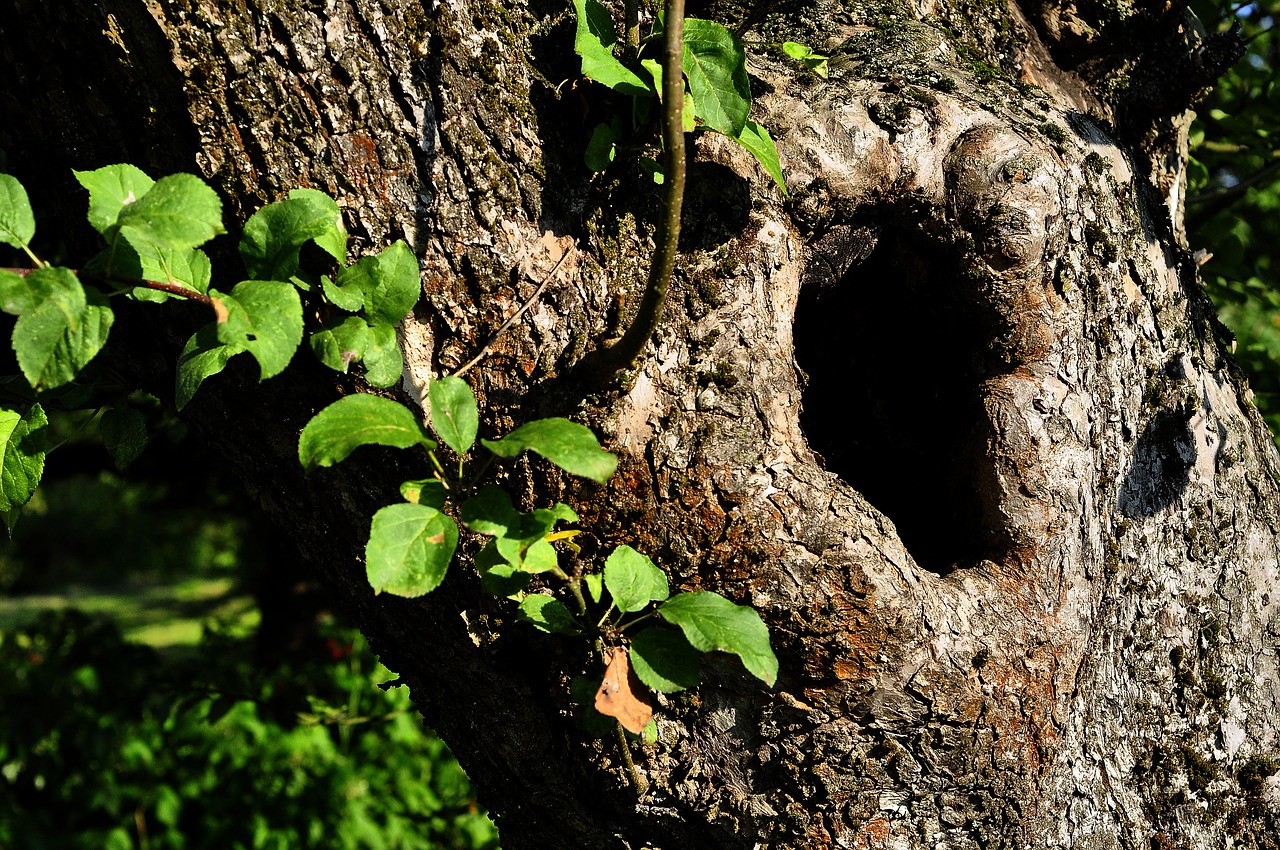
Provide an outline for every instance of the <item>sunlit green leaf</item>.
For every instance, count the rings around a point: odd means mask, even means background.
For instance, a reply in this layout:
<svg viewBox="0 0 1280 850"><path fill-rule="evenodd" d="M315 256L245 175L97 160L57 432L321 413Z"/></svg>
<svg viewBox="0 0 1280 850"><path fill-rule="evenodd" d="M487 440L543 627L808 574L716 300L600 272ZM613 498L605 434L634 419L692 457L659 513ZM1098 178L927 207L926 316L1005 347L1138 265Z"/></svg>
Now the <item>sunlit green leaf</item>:
<svg viewBox="0 0 1280 850"><path fill-rule="evenodd" d="M46 449L44 431L48 424L47 418L39 403L23 408L0 408L0 513L14 511L27 503L40 481L43 473ZM13 525L7 522L11 531Z"/></svg>
<svg viewBox="0 0 1280 850"><path fill-rule="evenodd" d="M423 504L438 510L443 510L448 500L448 493L441 480L434 478L402 482L400 486L400 493L406 501L415 504Z"/></svg>
<svg viewBox="0 0 1280 850"><path fill-rule="evenodd" d="M75 178L89 193L88 222L101 234L105 235L116 224L120 211L126 206L135 202L150 190L156 182L135 166L128 164L116 164L90 171L73 171Z"/></svg>
<svg viewBox="0 0 1280 850"><path fill-rule="evenodd" d="M404 370L403 357L399 344L395 327L385 324L376 324L370 327L370 340L362 361L365 369L365 379L374 387L391 387L401 380Z"/></svg>
<svg viewBox="0 0 1280 850"><path fill-rule="evenodd" d="M619 610L627 612L639 611L653 601L666 600L670 594L666 575L654 565L651 559L625 544L617 547L606 560L604 571L605 584Z"/></svg>
<svg viewBox="0 0 1280 850"><path fill-rule="evenodd" d="M532 579L532 574L520 571L507 562L497 550L494 540L490 540L476 556L475 566L481 577L481 586L484 591L498 597L510 597L523 592Z"/></svg>
<svg viewBox="0 0 1280 850"><path fill-rule="evenodd" d="M366 552L367 577L375 593L385 592L404 597L418 597L436 588L442 582L457 545L458 533L456 525L448 516L429 506L417 504L395 504L380 509L374 516Z"/></svg>
<svg viewBox="0 0 1280 850"><path fill-rule="evenodd" d="M365 311L373 322L398 323L411 311L421 296L422 288L418 261L407 244L402 240L392 244L374 258L362 258L370 263L371 288L365 291Z"/></svg>
<svg viewBox="0 0 1280 850"><path fill-rule="evenodd" d="M749 672L771 687L776 681L778 662L769 644L768 630L757 611L749 607L736 605L721 595L708 591L677 594L658 607L659 616L680 628L691 645L700 652L723 651L738 655Z"/></svg>
<svg viewBox="0 0 1280 850"><path fill-rule="evenodd" d="M740 40L722 25L711 21L690 18L684 21L684 44L683 69L696 105L697 115L708 127L730 136L739 136L747 120L751 97L749 81L745 69L745 51Z"/></svg>
<svg viewBox="0 0 1280 850"><path fill-rule="evenodd" d="M119 211L115 225L136 249L146 245L161 249L180 250L197 247L225 231L221 222L221 202L212 188L199 178L190 174L174 174L162 178L134 202L124 205Z"/></svg>
<svg viewBox="0 0 1280 850"><path fill-rule="evenodd" d="M42 284L38 278L34 281L29 280L30 275L21 275L11 271L0 269L0 310L13 315L18 315L33 307L43 299L47 284Z"/></svg>
<svg viewBox="0 0 1280 850"><path fill-rule="evenodd" d="M499 440L481 440L485 446L501 457L515 457L527 450L536 452L568 472L602 483L606 482L616 468L618 458L600 447L596 438L589 428L561 417L530 421Z"/></svg>
<svg viewBox="0 0 1280 850"><path fill-rule="evenodd" d="M537 593L528 596L520 603L518 615L520 619L545 632L572 635L580 634L582 630L581 626L563 603L551 596Z"/></svg>
<svg viewBox="0 0 1280 850"><path fill-rule="evenodd" d="M748 120L739 136L730 136L750 152L762 165L781 190L784 196L788 194L781 168L778 153L773 141L765 128L753 121Z"/></svg>
<svg viewBox="0 0 1280 850"><path fill-rule="evenodd" d="M0 174L0 242L20 249L29 244L35 233L35 224L33 212L25 189L17 179L7 174Z"/></svg>
<svg viewBox="0 0 1280 850"><path fill-rule="evenodd" d="M286 282L275 280L254 280L238 283L228 295L211 290L210 295L221 301L226 307L226 320L218 324L218 339L236 349L248 351L259 363L262 381L285 370L302 340L303 328L301 301L296 288Z"/></svg>
<svg viewBox="0 0 1280 850"><path fill-rule="evenodd" d="M824 79L828 78L828 57L817 53L811 48L805 45L790 41L786 41L782 45L783 52L790 57L802 63L809 70Z"/></svg>
<svg viewBox="0 0 1280 850"><path fill-rule="evenodd" d="M589 573L583 576L583 582L587 589L588 596L592 601L597 603L601 601L603 590L603 575L600 573Z"/></svg>
<svg viewBox="0 0 1280 850"><path fill-rule="evenodd" d="M613 56L612 48L618 39L611 14L598 0L573 0L577 21L574 50L582 60L582 72L584 76L625 94L641 96L651 93L644 82Z"/></svg>
<svg viewBox="0 0 1280 850"><path fill-rule="evenodd" d="M294 189L285 200L271 204L255 212L245 224L240 246L241 257L251 278L284 281L294 278L299 273L299 251L306 242L312 241L340 263L345 260L346 232L336 202L322 192L308 189Z"/></svg>
<svg viewBox="0 0 1280 850"><path fill-rule="evenodd" d="M406 448L420 444L428 448L436 447L417 417L405 406L389 399L367 394L357 394L344 397L325 408L308 422L301 434L299 445L299 459L304 467L329 466L341 461L359 446L374 444L399 448Z"/></svg>
<svg viewBox="0 0 1280 850"><path fill-rule="evenodd" d="M478 430L478 411L474 395L469 385L462 378L447 377L431 381L428 391L431 408L431 418L432 426L443 442L459 455L465 455L473 446Z"/></svg>
<svg viewBox="0 0 1280 850"><path fill-rule="evenodd" d="M32 300L17 321L12 336L13 346L23 375L34 388L52 389L69 382L92 360L105 343L114 317L105 297L96 290L85 290L73 273L63 268L50 267L34 270L25 279L31 287Z"/></svg>
<svg viewBox="0 0 1280 850"><path fill-rule="evenodd" d="M351 315L338 324L324 328L312 334L310 338L310 345L317 358L326 366L340 372L346 372L351 363L362 359L372 340L372 333L364 319Z"/></svg>

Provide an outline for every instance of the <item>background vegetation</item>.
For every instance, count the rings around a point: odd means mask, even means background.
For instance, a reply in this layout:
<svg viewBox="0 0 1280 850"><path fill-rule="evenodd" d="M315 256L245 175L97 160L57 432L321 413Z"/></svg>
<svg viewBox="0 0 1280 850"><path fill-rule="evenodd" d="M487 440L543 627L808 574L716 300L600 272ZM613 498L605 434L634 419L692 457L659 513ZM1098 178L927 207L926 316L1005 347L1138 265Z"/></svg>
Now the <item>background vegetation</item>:
<svg viewBox="0 0 1280 850"><path fill-rule="evenodd" d="M1193 130L1186 221L1190 248L1211 253L1200 269L1225 325L1237 336L1237 357L1248 374L1256 401L1274 433L1280 433L1280 283L1274 247L1280 244L1280 88L1277 72L1277 43L1274 30L1280 2L1234 3L1199 1L1193 5L1206 30L1224 30L1238 25L1250 45L1246 56L1220 81L1201 106Z"/></svg>
<svg viewBox="0 0 1280 850"><path fill-rule="evenodd" d="M96 421L71 418L57 424L68 444L50 456L49 474L0 557L0 580L10 593L0 604L0 847L18 850L51 848L405 848L497 848L497 831L475 802L468 781L442 742L422 726L404 687L384 687L392 678L356 633L324 609L323 596L298 577L297 563L257 525L233 490L157 405L137 398L158 437L136 464L117 469L96 436Z"/></svg>

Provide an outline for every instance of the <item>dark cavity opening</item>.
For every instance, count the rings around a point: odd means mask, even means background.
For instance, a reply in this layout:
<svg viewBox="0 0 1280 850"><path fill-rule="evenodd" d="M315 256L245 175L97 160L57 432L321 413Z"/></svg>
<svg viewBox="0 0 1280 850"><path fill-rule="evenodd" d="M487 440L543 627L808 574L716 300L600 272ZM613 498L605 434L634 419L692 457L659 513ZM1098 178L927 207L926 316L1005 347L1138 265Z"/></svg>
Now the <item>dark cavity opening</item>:
<svg viewBox="0 0 1280 850"><path fill-rule="evenodd" d="M807 379L800 422L812 447L828 466L893 521L905 546L922 567L941 574L997 555L1004 541L983 526L982 493L990 465L985 460L985 420L980 401L980 383L992 370L992 321L971 305L975 282L961 279L959 257L921 236L885 226L874 242L829 234L817 245L837 245L838 254L813 262L800 296L794 323L796 358ZM846 270L840 257L867 258Z"/></svg>

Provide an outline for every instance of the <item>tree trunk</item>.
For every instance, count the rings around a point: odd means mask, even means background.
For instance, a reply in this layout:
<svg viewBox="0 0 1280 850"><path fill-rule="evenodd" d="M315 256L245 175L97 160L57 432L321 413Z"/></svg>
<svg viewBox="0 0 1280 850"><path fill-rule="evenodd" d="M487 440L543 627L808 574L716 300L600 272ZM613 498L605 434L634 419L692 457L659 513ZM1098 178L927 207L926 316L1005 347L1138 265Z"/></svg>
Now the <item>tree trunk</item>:
<svg viewBox="0 0 1280 850"><path fill-rule="evenodd" d="M607 487L582 486L537 463L515 465L506 479L531 508L564 498L582 514L586 559L623 541L651 555L680 589L712 588L762 612L782 666L777 688L765 689L732 658L710 657L695 695L662 701L657 745L631 747L648 792L631 790L616 742L589 739L574 721L568 679L600 670L586 649L515 623L511 604L482 594L463 557L440 590L416 601L372 596L360 560L371 513L421 470L396 453L367 450L334 470L302 474L296 435L312 413L359 383L297 358L288 373L259 387L253 365L210 379L184 413L313 564L466 767L510 848L986 847L1277 847L1277 576L1280 462L1203 291L1181 227L1188 107L1239 53L1231 36L1204 37L1188 11L1159 5L796 1L779 4L747 38L757 119L777 140L790 195L784 198L747 154L720 136L696 135L678 270L658 334L623 387L587 394L571 367L619 331L643 290L660 196L632 156L593 178L581 163L590 128L621 107L578 76L573 17L559 0L329 0L310 3L106 0L93 5L14 0L0 23L0 164L31 189L44 237L87 257L82 197L69 172L129 160L153 174L194 170L222 192L231 230L258 206L302 185L333 193L362 249L406 237L421 258L425 296L402 330L409 367L401 397L414 403L426 381L468 361L550 273L550 284L469 376L481 401L484 436L541 415L568 415L593 426L622 462ZM193 308L123 308L104 358L131 381L169 399L180 342L206 319ZM829 81L775 58L781 40L802 41L832 56ZM732 23L754 10L717 0L689 11ZM229 288L237 269L229 239L214 267Z"/></svg>

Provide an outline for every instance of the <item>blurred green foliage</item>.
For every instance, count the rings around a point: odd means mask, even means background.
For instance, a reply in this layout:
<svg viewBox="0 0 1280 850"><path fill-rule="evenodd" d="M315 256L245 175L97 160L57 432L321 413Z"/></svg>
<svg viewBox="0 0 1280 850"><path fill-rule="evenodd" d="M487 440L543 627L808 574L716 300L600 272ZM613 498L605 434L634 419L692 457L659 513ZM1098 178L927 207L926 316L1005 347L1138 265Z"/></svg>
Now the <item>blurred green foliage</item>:
<svg viewBox="0 0 1280 850"><path fill-rule="evenodd" d="M468 780L443 743L421 724L405 688L379 688L393 675L376 661L357 631L338 624L292 550L284 545L179 423L145 397L133 401L147 416L152 445L123 467L104 447L97 420L81 412L55 418L51 425L61 448L50 456L49 471L9 543L0 550L0 709L0 849L9 850L224 848L403 848L407 850L491 850L499 845L495 827L475 802ZM98 616L75 610L39 610L45 606L92 608Z"/></svg>
<svg viewBox="0 0 1280 850"><path fill-rule="evenodd" d="M1193 129L1186 220L1190 248L1213 254L1200 269L1223 322L1237 335L1237 356L1248 373L1256 401L1275 434L1280 434L1280 270L1273 252L1280 243L1280 65L1275 27L1280 14L1280 2L1234 3L1200 0L1192 5L1207 31L1221 31L1238 25L1248 42L1248 53L1221 79L1199 109Z"/></svg>
<svg viewBox="0 0 1280 850"><path fill-rule="evenodd" d="M246 641L209 632L195 653L178 659L124 640L113 622L73 612L48 613L26 627L0 636L0 847L27 850L66 848L280 848L497 848L496 830L472 799L468 781L441 742L422 729L404 688L378 688L392 674L377 664L355 631L331 628L323 661L281 666L266 672L246 658Z"/></svg>

